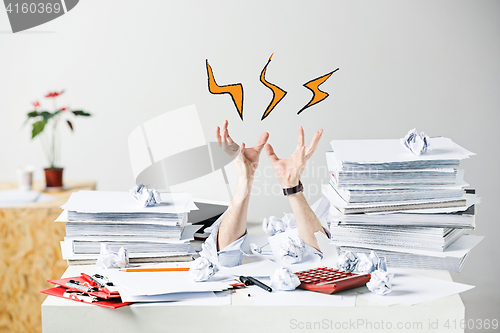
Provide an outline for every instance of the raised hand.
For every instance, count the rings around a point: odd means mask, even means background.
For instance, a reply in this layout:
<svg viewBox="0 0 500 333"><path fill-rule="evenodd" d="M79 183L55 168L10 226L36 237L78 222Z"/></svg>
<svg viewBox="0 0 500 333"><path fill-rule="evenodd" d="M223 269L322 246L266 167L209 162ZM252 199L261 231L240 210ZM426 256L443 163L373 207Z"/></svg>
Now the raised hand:
<svg viewBox="0 0 500 333"><path fill-rule="evenodd" d="M298 130L298 142L295 150L292 155L285 159L279 159L275 153L273 148L269 143L265 147L266 152L271 162L277 176L283 188L289 188L299 185L300 177L308 160L312 155L316 149L323 132L322 129L316 131L310 144L306 149L304 142L304 132L301 125Z"/></svg>
<svg viewBox="0 0 500 333"><path fill-rule="evenodd" d="M268 139L269 136L268 132L262 133L257 143L252 148L246 148L244 143L241 144L241 148L238 144L236 144L229 134L228 129L228 121L225 119L222 129L222 136L221 133L221 129L217 126L215 130L215 137L220 146L231 158L235 158L235 163L237 167L239 176L243 176L248 178L253 176L258 165L260 154Z"/></svg>

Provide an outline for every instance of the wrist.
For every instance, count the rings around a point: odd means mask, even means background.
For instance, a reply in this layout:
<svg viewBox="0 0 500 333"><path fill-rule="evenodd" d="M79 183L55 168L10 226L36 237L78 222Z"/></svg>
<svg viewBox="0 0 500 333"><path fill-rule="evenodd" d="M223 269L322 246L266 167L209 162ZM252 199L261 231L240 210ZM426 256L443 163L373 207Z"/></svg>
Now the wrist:
<svg viewBox="0 0 500 333"><path fill-rule="evenodd" d="M300 179L286 179L284 180L280 180L280 182L282 186L282 188L292 188L298 186L300 182Z"/></svg>
<svg viewBox="0 0 500 333"><path fill-rule="evenodd" d="M249 176L247 177L239 177L237 182L237 186L247 188L251 188L253 184L254 177L253 176Z"/></svg>

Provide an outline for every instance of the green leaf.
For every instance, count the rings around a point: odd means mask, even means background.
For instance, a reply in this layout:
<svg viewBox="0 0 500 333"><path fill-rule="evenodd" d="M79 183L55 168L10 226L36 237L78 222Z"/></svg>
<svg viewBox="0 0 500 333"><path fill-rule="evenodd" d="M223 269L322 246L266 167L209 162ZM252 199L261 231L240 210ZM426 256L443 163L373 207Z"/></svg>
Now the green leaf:
<svg viewBox="0 0 500 333"><path fill-rule="evenodd" d="M76 116L91 116L91 114L86 112L82 110L75 110L71 112Z"/></svg>
<svg viewBox="0 0 500 333"><path fill-rule="evenodd" d="M46 122L47 121L55 115L55 113L53 114L47 111L42 111L40 114L43 118Z"/></svg>
<svg viewBox="0 0 500 333"><path fill-rule="evenodd" d="M40 114L39 112L35 110L35 111L30 112L27 114L28 118L31 118L39 116Z"/></svg>
<svg viewBox="0 0 500 333"><path fill-rule="evenodd" d="M73 125L72 124L68 119L67 122L71 130L73 131Z"/></svg>
<svg viewBox="0 0 500 333"><path fill-rule="evenodd" d="M46 120L42 120L35 122L33 125L32 135L32 139L42 132L43 131L45 126L47 122Z"/></svg>

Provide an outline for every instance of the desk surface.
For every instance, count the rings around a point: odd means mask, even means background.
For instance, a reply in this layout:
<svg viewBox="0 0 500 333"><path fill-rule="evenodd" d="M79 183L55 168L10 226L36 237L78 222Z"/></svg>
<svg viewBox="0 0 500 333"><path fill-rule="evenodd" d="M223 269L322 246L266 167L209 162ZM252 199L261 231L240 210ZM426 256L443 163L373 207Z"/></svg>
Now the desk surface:
<svg viewBox="0 0 500 333"><path fill-rule="evenodd" d="M121 332L196 332L278 332L315 331L314 324L319 330L330 331L355 332L385 331L380 329L381 325L387 326L390 321L393 330L399 325L403 325L404 332L436 332L431 325L438 320L441 328L445 321L460 323L465 314L465 308L458 294L429 302L412 306L386 306L357 297L355 307L311 306L254 306L252 301L247 297L245 292L232 292L230 306L167 306L162 303L139 303L113 310L54 297L48 296L42 305L42 325L44 333L67 332ZM415 273L435 278L452 281L449 272L445 271L407 270ZM93 266L70 266L63 276L75 276ZM458 326L455 330L451 324L451 328L446 332L463 332Z"/></svg>
<svg viewBox="0 0 500 333"><path fill-rule="evenodd" d="M42 209L45 208L55 208L59 209L59 207L66 203L71 193L76 192L80 190L95 190L97 184L93 181L71 181L65 182L65 187L61 190L56 190L52 191L45 188L45 182L38 181L33 183L33 190L40 191L49 195L54 196L56 200L47 202L33 203L2 208L3 209L15 209L38 208ZM18 188L18 184L15 182L0 182L0 190L9 190Z"/></svg>

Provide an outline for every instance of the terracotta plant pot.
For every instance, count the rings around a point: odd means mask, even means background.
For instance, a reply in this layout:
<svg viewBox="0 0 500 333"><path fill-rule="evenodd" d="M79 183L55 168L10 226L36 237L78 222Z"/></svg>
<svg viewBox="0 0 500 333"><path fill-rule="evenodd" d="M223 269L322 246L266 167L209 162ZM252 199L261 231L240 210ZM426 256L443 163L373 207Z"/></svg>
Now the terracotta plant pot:
<svg viewBox="0 0 500 333"><path fill-rule="evenodd" d="M47 168L43 170L45 171L46 184L47 188L52 187L62 187L63 185L62 177L63 175L63 168Z"/></svg>

